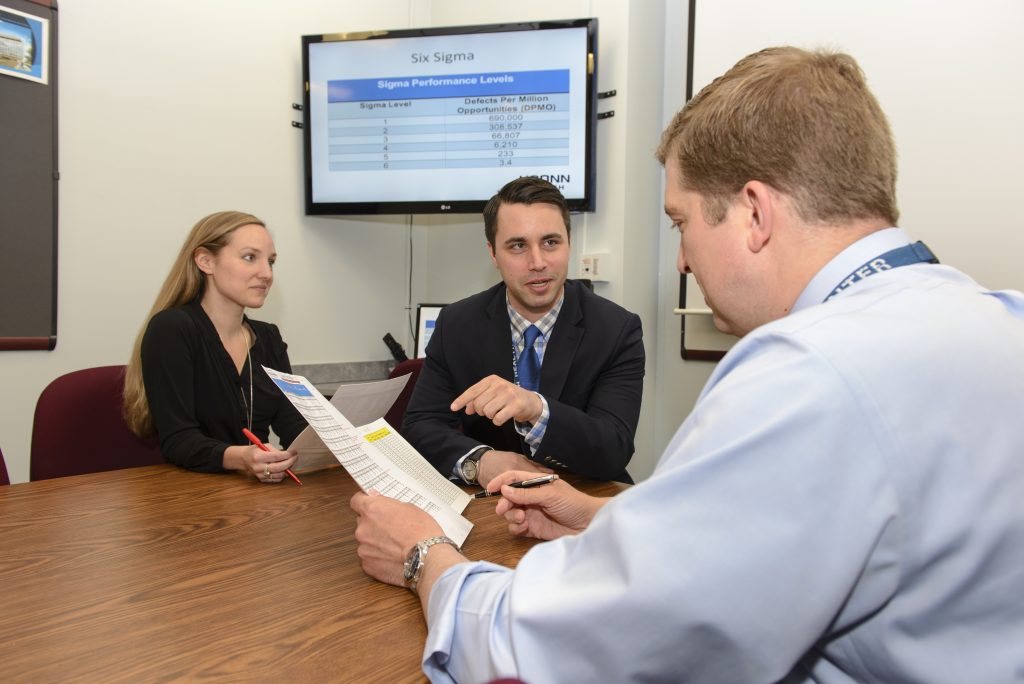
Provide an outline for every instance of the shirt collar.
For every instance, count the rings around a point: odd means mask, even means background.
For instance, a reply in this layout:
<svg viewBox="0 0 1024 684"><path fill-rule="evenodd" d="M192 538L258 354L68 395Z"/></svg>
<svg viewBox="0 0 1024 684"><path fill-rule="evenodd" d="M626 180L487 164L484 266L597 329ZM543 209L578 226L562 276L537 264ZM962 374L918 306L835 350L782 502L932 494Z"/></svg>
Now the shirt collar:
<svg viewBox="0 0 1024 684"><path fill-rule="evenodd" d="M888 251L910 244L911 240L905 231L900 228L892 227L873 232L850 245L830 260L810 281L792 307L791 313L822 302L839 282L864 263Z"/></svg>
<svg viewBox="0 0 1024 684"><path fill-rule="evenodd" d="M538 328L543 336L547 337L549 333L554 326L564 301L564 288L555 304L546 314L533 324ZM531 323L520 314L514 310L509 301L507 288L506 290L506 306L512 328L517 338L522 336Z"/></svg>

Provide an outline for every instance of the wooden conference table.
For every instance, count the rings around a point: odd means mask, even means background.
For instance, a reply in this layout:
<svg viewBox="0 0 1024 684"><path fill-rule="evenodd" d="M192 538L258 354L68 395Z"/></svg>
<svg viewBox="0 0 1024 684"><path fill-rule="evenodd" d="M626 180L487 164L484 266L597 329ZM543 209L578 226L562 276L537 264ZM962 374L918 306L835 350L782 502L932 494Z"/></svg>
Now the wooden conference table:
<svg viewBox="0 0 1024 684"><path fill-rule="evenodd" d="M0 679L6 682L139 682L185 680L327 682L423 682L420 660L426 629L417 600L405 589L377 583L363 574L355 553L354 516L347 504L357 485L340 467L301 475L304 484L265 485L239 476L204 475L160 465L0 487ZM463 549L468 557L514 565L535 541L509 537L503 521L493 514L495 499L472 501L464 514L476 524ZM576 484L595 496L616 493L622 485L587 481Z"/></svg>

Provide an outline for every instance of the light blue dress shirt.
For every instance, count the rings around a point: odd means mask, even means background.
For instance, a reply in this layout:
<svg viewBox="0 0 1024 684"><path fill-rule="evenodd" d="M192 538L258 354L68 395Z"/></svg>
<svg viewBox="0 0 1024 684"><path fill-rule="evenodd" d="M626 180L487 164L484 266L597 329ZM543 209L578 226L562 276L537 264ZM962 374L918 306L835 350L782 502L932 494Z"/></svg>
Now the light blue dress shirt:
<svg viewBox="0 0 1024 684"><path fill-rule="evenodd" d="M435 681L479 682L512 675L532 684L587 681L785 682L1024 682L1024 294L986 290L952 267L919 263L868 277L821 305L833 287L866 260L910 241L900 229L887 229L863 239L835 258L809 284L790 315L753 331L725 355L648 480L622 493L601 510L585 533L534 546L513 572L488 563L464 563L447 570L430 594L424 670Z"/></svg>
<svg viewBox="0 0 1024 684"><path fill-rule="evenodd" d="M488 563L462 563L444 573L431 594L423 669L432 680L474 682L512 675L532 684L575 681L798 682L1024 682L1024 294L986 291L953 267L923 263L874 274L821 305L829 291L866 260L909 242L901 229L893 228L871 234L828 263L805 289L791 314L744 337L722 360L649 479L610 501L581 535L536 546L513 571Z"/></svg>

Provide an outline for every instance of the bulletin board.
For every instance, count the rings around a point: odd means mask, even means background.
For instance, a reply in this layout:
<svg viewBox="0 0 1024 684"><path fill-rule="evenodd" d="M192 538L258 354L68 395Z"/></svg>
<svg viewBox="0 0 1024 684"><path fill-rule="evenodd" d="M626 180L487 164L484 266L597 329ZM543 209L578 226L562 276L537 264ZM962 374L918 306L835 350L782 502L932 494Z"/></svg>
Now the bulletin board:
<svg viewBox="0 0 1024 684"><path fill-rule="evenodd" d="M0 167L0 350L52 350L56 344L57 288L57 18L56 2L49 0L0 0L0 119L0 147L3 157Z"/></svg>

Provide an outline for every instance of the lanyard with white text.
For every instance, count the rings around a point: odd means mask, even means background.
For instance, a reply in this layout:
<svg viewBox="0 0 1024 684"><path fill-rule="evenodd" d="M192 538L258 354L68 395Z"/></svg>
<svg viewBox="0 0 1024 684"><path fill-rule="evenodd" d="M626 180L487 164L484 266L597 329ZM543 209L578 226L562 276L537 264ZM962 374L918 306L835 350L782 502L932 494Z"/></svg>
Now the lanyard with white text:
<svg viewBox="0 0 1024 684"><path fill-rule="evenodd" d="M877 273L899 267L919 263L926 263L939 264L938 259L922 241L891 250L867 262L853 271L836 286L823 301L827 301L834 296L854 284Z"/></svg>
<svg viewBox="0 0 1024 684"><path fill-rule="evenodd" d="M518 352L515 340L513 338L512 345L512 358L513 380L514 384L518 386L520 385L518 371ZM524 341L524 349L525 347L525 338Z"/></svg>

